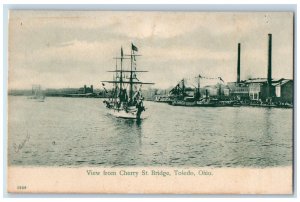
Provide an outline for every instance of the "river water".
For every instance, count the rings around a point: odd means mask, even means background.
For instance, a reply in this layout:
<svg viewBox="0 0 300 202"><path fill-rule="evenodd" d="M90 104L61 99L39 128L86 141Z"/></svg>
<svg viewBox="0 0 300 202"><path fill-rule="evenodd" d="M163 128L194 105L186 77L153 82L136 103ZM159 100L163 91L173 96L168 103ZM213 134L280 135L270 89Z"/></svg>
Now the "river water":
<svg viewBox="0 0 300 202"><path fill-rule="evenodd" d="M43 102L36 102L21 96L8 96L8 164L24 166L64 166L68 167L89 166L119 167L124 166L191 166L200 167L204 166L217 167L267 167L292 165L293 135L293 109L287 109L244 107L221 107L217 108L203 107L189 107L171 106L163 103L145 102L146 110L144 115L148 118L140 122L120 119L108 115L102 99L84 98L61 98L49 97Z"/></svg>

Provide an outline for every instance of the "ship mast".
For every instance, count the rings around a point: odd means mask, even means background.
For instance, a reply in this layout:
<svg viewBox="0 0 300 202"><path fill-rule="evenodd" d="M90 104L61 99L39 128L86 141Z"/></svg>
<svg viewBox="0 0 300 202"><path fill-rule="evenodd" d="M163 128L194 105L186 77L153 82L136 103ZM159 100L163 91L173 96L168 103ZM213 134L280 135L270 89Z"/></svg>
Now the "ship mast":
<svg viewBox="0 0 300 202"><path fill-rule="evenodd" d="M123 84L128 84L130 85L129 94L130 103L128 104L134 103L132 102L133 94L133 85L136 84L149 84L151 85L155 83L137 81L133 81L134 77L133 76L134 73L139 72L148 72L146 71L141 71L133 70L133 60L135 60L135 57L140 55L135 54L135 50L137 53L138 49L138 48L132 44L131 45L131 54L129 55L125 54L124 56L123 52L123 48L121 46L121 56L120 58L116 57L115 59L117 60L120 59L120 69L117 69L117 64L116 66L116 70L114 71L107 71L110 72L120 72L120 76L118 81L118 79L111 81L101 81L104 82L116 84L120 83L119 96L121 102L125 100L122 100L123 96L122 96L124 92L123 91ZM130 70L123 70L123 60L125 59L129 59L131 60L130 65ZM129 81L123 81L123 73L130 73L130 76ZM125 56L131 56L129 57L123 57Z"/></svg>
<svg viewBox="0 0 300 202"><path fill-rule="evenodd" d="M114 85L114 95L113 96L116 101L118 93L117 91L118 89L118 85L116 82ZM116 72L115 79L112 80L117 81L118 77L118 75L117 70L118 72L117 63L117 57L116 60Z"/></svg>
<svg viewBox="0 0 300 202"><path fill-rule="evenodd" d="M132 47L131 49L131 56L130 54L131 58L131 62L130 77L130 81L129 79L130 84L130 88L129 97L130 103L132 103L133 91L133 72L132 68L133 64L133 56L134 52Z"/></svg>
<svg viewBox="0 0 300 202"><path fill-rule="evenodd" d="M183 78L182 81L182 95L185 96L185 82Z"/></svg>
<svg viewBox="0 0 300 202"><path fill-rule="evenodd" d="M120 70L120 92L122 92L122 84L123 78L122 71L123 57L123 49L121 45L121 56L120 61L121 59Z"/></svg>
<svg viewBox="0 0 300 202"><path fill-rule="evenodd" d="M199 73L198 80L197 93L196 97L198 100L201 96L200 91L200 80L201 76Z"/></svg>

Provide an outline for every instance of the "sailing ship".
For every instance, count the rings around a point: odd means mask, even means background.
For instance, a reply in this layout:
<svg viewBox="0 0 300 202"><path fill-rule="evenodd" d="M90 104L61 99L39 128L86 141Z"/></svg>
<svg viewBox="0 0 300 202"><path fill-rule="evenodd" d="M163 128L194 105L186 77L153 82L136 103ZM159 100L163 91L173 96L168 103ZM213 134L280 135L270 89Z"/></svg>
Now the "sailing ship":
<svg viewBox="0 0 300 202"><path fill-rule="evenodd" d="M44 102L45 98L45 96L43 92L42 91L41 85L32 85L32 95L27 98L29 99L33 99L38 102Z"/></svg>
<svg viewBox="0 0 300 202"><path fill-rule="evenodd" d="M102 81L102 84L106 92L105 85L104 83L113 83L113 89L111 95L108 100L103 101L110 114L118 118L133 119L142 119L142 112L146 109L143 102L144 100L141 89L143 84L155 84L140 81L137 76L138 73L147 72L145 71L137 70L136 59L139 55L137 53L138 49L132 42L131 47L131 54L123 54L123 49L121 46L121 56L116 58L116 66L114 71L108 71L115 73L112 81ZM123 60L130 60L130 69L123 68ZM118 68L118 61L120 61L120 65Z"/></svg>

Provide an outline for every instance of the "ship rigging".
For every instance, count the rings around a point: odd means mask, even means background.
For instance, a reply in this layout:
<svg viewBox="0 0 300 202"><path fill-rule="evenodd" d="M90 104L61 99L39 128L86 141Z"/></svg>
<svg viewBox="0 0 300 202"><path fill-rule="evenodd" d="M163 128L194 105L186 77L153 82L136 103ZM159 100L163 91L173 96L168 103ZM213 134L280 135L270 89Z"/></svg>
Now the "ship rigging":
<svg viewBox="0 0 300 202"><path fill-rule="evenodd" d="M138 49L132 42L131 47L131 54L123 54L123 49L121 46L121 52L120 57L115 57L116 62L116 66L114 71L107 71L110 72L114 72L115 74L112 81L103 81L102 85L105 86L104 82L105 83L113 83L113 91L112 95L109 99L104 101L109 112L112 115L119 118L136 119L142 119L142 113L145 109L143 101L144 100L141 89L143 85L151 85L155 83L153 83L140 81L137 76L137 73L143 73L148 71L142 71L136 69L136 57L142 56L137 54ZM130 60L130 69L128 70L123 68L123 60ZM118 60L120 60L120 66L118 69Z"/></svg>

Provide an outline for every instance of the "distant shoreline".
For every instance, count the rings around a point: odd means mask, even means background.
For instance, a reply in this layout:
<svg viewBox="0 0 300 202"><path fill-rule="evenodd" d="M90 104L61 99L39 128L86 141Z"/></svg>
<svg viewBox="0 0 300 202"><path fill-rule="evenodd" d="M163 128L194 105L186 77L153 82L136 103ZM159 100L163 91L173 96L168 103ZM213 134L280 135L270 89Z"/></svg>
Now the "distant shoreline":
<svg viewBox="0 0 300 202"><path fill-rule="evenodd" d="M47 95L47 94L44 96L49 97L62 97L77 98L108 98L104 96L94 95L84 95L80 94L76 95L66 95L68 94L62 95ZM9 92L8 96L22 96L27 97L31 95L23 94L10 94Z"/></svg>

